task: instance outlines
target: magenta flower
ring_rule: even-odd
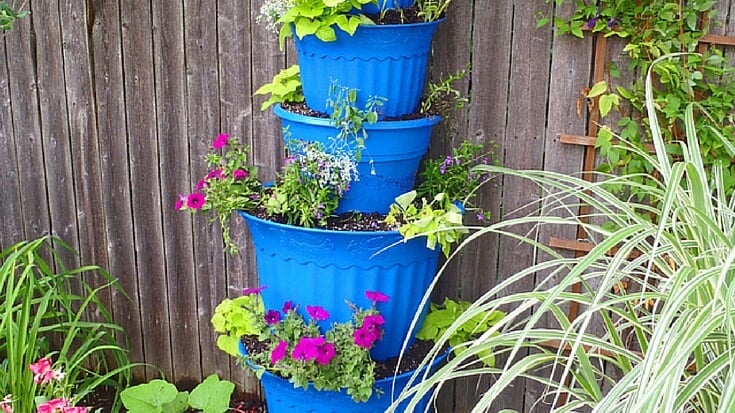
[[[60,411],[63,413],[88,413],[88,407],[65,407]]]
[[[48,401],[39,405],[37,409],[37,413],[56,413],[59,411],[64,412],[69,407],[69,400],[61,398],[57,398]]]
[[[199,192],[195,192],[191,194],[187,197],[186,205],[190,208],[197,210],[201,208],[205,205],[206,201],[205,195]]]
[[[8,394],[1,400],[0,401],[0,408],[2,412],[3,413],[13,413],[12,401],[12,396]]]
[[[181,210],[184,206],[187,200],[187,198],[181,194],[178,194],[179,198],[177,200],[175,204],[175,209],[177,210]]]
[[[51,360],[49,357],[45,357],[38,360],[34,363],[28,366],[30,370],[35,374],[33,379],[36,384],[46,384],[54,380],[59,380],[64,377],[64,373],[62,373],[60,369],[58,370],[53,370],[51,367]]]
[[[331,360],[335,357],[336,353],[335,347],[333,343],[327,342],[322,345],[318,347],[318,354],[316,358],[316,362],[321,365],[328,365]]]
[[[294,309],[294,305],[292,300],[291,302],[290,300],[284,303],[282,310],[283,313],[286,314],[290,311]]]
[[[248,177],[249,175],[250,174],[246,171],[241,169],[236,169],[238,170],[233,171],[233,177],[236,181],[244,179]]]
[[[223,179],[225,175],[224,174],[222,169],[216,169],[211,171],[205,176],[205,180],[208,181],[214,179]]]
[[[271,355],[271,364],[274,365],[279,361],[283,359],[286,355],[288,347],[288,341],[280,341],[276,347],[272,350]]]
[[[369,315],[364,318],[363,322],[363,326],[379,326],[377,327],[384,325],[385,321],[383,316],[379,314],[372,314],[374,315]]]
[[[216,149],[220,149],[224,147],[228,144],[229,136],[228,134],[222,133],[224,134],[219,134],[213,143],[213,148]]]
[[[328,319],[330,315],[323,307],[319,306],[306,306],[307,312],[311,318],[317,321],[323,321]]]
[[[195,186],[195,191],[200,191],[209,184],[204,180],[199,180]]]
[[[323,345],[325,341],[324,337],[308,338],[310,337],[302,337],[296,345],[295,345],[291,355],[294,359],[298,360],[307,361],[314,360],[318,357],[319,353],[319,347]]]
[[[361,347],[366,349],[370,349],[373,345],[376,338],[372,332],[365,328],[360,328],[355,330],[353,334],[353,339],[355,344]]]
[[[380,302],[388,302],[390,298],[390,297],[378,291],[366,291],[366,297],[373,302],[373,304]]]
[[[281,313],[275,310],[269,310],[264,316],[264,318],[267,324],[272,326],[280,322],[280,314]]]
[[[261,286],[263,287],[253,288],[247,288],[243,289],[243,295],[259,295],[263,290],[267,288],[267,286]]]

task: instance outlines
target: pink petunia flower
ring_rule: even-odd
[[[224,176],[224,171],[221,169],[217,169],[210,171],[205,177],[205,181],[208,181],[214,179],[223,179],[225,175]]]
[[[249,175],[250,174],[246,171],[241,169],[236,169],[238,170],[233,171],[233,177],[236,181],[244,179],[248,177]]]
[[[282,310],[283,313],[286,314],[290,311],[294,309],[294,302],[289,300],[284,303]]]
[[[208,185],[209,184],[205,181],[207,180],[199,180],[195,186],[195,188],[194,188],[196,192],[200,191]]]
[[[390,297],[378,291],[366,291],[365,296],[370,300],[375,304],[375,303],[382,302],[388,302],[390,298]]]
[[[376,339],[372,332],[365,328],[360,328],[355,330],[353,334],[353,340],[356,345],[366,349],[370,349],[373,345]]]
[[[243,295],[257,295],[261,294],[262,291],[268,287],[266,286],[260,286],[262,287],[252,288],[247,288],[243,289]]]
[[[48,401],[39,405],[37,409],[37,413],[57,413],[57,411],[63,411],[64,408],[70,407],[69,400],[61,398],[57,398]]]
[[[278,311],[274,310],[269,310],[264,316],[264,318],[267,324],[272,326],[279,323],[281,314]]]
[[[306,306],[306,310],[310,317],[316,321],[322,321],[327,320],[330,316],[329,312],[326,311],[323,307],[319,306]]]
[[[205,205],[206,201],[205,195],[199,192],[194,192],[187,197],[187,201],[186,203],[188,208],[199,210]]]
[[[181,194],[179,194],[178,197],[177,201],[175,203],[175,210],[181,210],[184,206],[186,202],[187,198]]]
[[[228,134],[222,133],[217,136],[213,143],[213,148],[216,149],[220,149],[224,147],[228,144],[229,136]]]
[[[328,365],[331,360],[335,357],[336,353],[335,347],[333,343],[327,342],[317,348],[318,353],[316,358],[316,362],[321,365]]]
[[[77,406],[73,407],[68,407],[62,408],[61,412],[64,413],[88,413],[88,407],[84,407]]]
[[[288,341],[280,341],[278,345],[272,350],[271,355],[271,364],[274,365],[279,361],[283,359],[286,355],[288,347]]]
[[[319,347],[325,343],[325,337],[319,337],[314,338],[306,337],[302,337],[296,345],[295,345],[291,355],[296,360],[308,361],[316,359],[319,355]]]

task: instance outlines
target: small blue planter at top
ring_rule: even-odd
[[[330,313],[330,319],[319,324],[324,332],[335,322],[346,322],[352,319],[353,311],[345,304],[346,300],[362,308],[368,308],[372,304],[365,296],[365,291],[379,291],[391,297],[388,302],[376,304],[385,321],[383,337],[370,352],[373,359],[383,361],[399,354],[415,313],[419,310],[423,296],[434,277],[440,251],[427,249],[424,238],[416,238],[404,243],[401,235],[396,231],[341,231],[305,228],[277,223],[258,218],[241,211],[241,215],[246,221],[253,241],[260,286],[268,286],[261,293],[266,309],[280,310],[287,300],[300,305],[299,312],[308,320],[305,307],[309,305],[320,305]],[[429,306],[423,306],[417,326],[421,324]],[[419,330],[414,328],[411,337]]]
[[[379,395],[375,393],[364,403],[354,402],[345,390],[337,391],[318,391],[311,386],[307,389],[295,388],[288,380],[265,371],[260,379],[265,395],[265,399],[269,413],[375,413],[384,412],[407,386],[414,371],[407,372],[375,381],[374,389],[383,393]],[[414,412],[423,412],[427,406],[430,394],[426,394],[414,408]],[[449,350],[436,358],[429,367],[432,373],[447,357]],[[401,402],[397,407],[396,412],[403,412],[411,399]],[[240,343],[241,354],[245,354],[245,347]],[[422,375],[426,371],[426,366],[421,371]],[[415,380],[410,384],[416,384]]]
[[[425,88],[427,70],[433,36],[439,21],[422,23],[389,25],[360,25],[352,36],[342,30],[336,29],[336,40],[329,42],[320,41],[315,35],[307,35],[301,39],[294,35],[304,97],[309,107],[320,112],[331,113],[332,109],[327,104],[331,86],[335,85],[359,90],[357,108],[364,108],[370,95],[388,99],[380,108],[381,116],[395,117],[413,113],[418,109],[418,105]]]
[[[382,121],[366,125],[367,137],[357,168],[359,180],[351,183],[350,188],[340,201],[337,213],[352,211],[386,213],[396,197],[414,188],[416,174],[421,160],[427,151],[433,127],[441,121],[438,115],[414,120],[398,121]],[[284,110],[280,105],[275,105],[274,114],[280,118],[284,131],[284,140],[295,139],[311,142],[320,142],[328,152],[334,145],[338,130],[331,124],[329,119],[305,116]],[[351,153],[357,153],[356,142],[352,141],[346,148]]]
[[[406,8],[412,6],[415,0],[379,0],[377,5],[375,4],[369,4],[365,5],[361,8],[362,13],[371,14],[376,14],[382,11],[387,9]]]

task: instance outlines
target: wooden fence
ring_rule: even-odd
[[[202,158],[219,132],[227,132],[252,146],[255,160],[266,177],[272,177],[280,164],[281,152],[278,122],[271,113],[258,110],[264,97],[252,97],[253,91],[294,60],[293,50],[279,51],[276,36],[254,21],[260,3],[248,0],[34,0],[28,3],[32,14],[0,41],[0,170],[4,188],[0,201],[0,245],[5,247],[17,241],[54,233],[81,252],[70,264],[98,264],[110,270],[133,300],[111,292],[106,297],[117,322],[127,330],[131,357],[158,367],[167,376],[185,387],[214,372],[252,391],[258,391],[257,380],[248,376],[215,346],[215,336],[209,321],[217,302],[257,283],[252,247],[243,224],[237,221],[233,234],[242,247],[239,256],[225,255],[217,226],[173,209],[178,193],[187,193],[205,172]],[[502,165],[577,174],[582,168],[586,147],[561,143],[560,134],[588,134],[586,111],[577,112],[582,89],[591,84],[594,69],[593,40],[554,36],[550,27],[536,28],[537,14],[566,13],[543,0],[456,0],[437,34],[431,72],[434,78],[472,65],[472,76],[460,86],[472,102],[457,118],[457,136],[444,128],[432,138],[431,155],[441,155],[466,137],[497,146]],[[502,278],[536,262],[537,250],[510,240],[490,236],[471,244],[443,275],[436,297],[476,298]],[[540,190],[529,183],[505,177],[480,192],[481,202],[497,220],[539,210]],[[440,412],[468,412],[484,384],[461,380],[443,393]],[[519,382],[497,402],[497,407],[529,411],[544,389],[532,383]],[[545,243],[553,236],[574,240],[575,234],[545,228],[537,237]],[[153,377],[157,369],[139,370],[138,378]],[[525,285],[513,285],[513,291],[533,288],[532,279]],[[729,3],[717,6],[729,11]]]

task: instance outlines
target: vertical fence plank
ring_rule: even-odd
[[[0,251],[23,239],[23,218],[21,204],[20,185],[18,171],[19,167],[16,152],[16,143],[13,119],[12,106],[15,102],[11,98],[8,69],[11,65],[5,53],[5,42],[0,37],[0,60],[4,63],[0,69],[0,176],[4,185],[3,195],[0,199],[0,229]]]
[[[191,168],[194,181],[205,176],[204,156],[212,147],[212,141],[220,131],[220,124],[217,41],[216,6],[214,2],[203,0],[184,0],[185,30],[185,52],[187,59],[187,78],[188,136],[190,140],[190,159],[193,164]],[[215,305],[226,296],[224,251],[219,225],[210,225],[205,217],[199,216],[194,219],[194,237],[198,303],[198,321],[201,327],[208,323],[211,318]],[[202,369],[205,375],[216,373],[220,375],[229,374],[229,362],[227,355],[217,349],[211,329],[200,328],[200,337]]]
[[[130,300],[123,295],[113,291],[112,302],[115,321],[125,329],[131,360],[141,362],[145,360],[143,346],[140,296],[135,256],[133,217],[131,198],[130,167],[128,161],[128,138],[124,92],[120,11],[118,2],[106,1],[95,1],[92,5],[92,49],[94,57],[93,66],[95,77],[96,116],[101,164],[102,203],[104,212],[109,268],[112,275],[118,278],[119,284],[130,296]],[[145,378],[142,369],[138,369],[133,376],[138,380]]]
[[[199,355],[201,350],[199,337],[200,331],[197,302],[197,281],[194,264],[191,214],[174,211],[174,205],[179,193],[187,194],[193,189],[190,185],[191,178],[187,167],[189,163],[189,141],[187,137],[187,123],[185,93],[186,65],[184,53],[184,13],[182,1],[152,2],[154,30],[154,63],[156,78],[156,99],[157,129],[160,145],[161,173],[161,195],[163,206],[163,217],[167,281],[166,288],[169,299],[169,312],[173,375],[181,386],[189,388],[196,384],[202,375],[202,370]]]
[[[121,9],[125,102],[128,133],[131,191],[136,265],[140,286],[139,291],[145,361],[159,368],[166,377],[172,377],[171,341],[164,253],[163,248],[159,149],[158,149],[153,52],[151,34],[153,30],[150,3],[145,0],[134,0],[121,2]],[[147,369],[147,378],[157,376],[157,369]]]

